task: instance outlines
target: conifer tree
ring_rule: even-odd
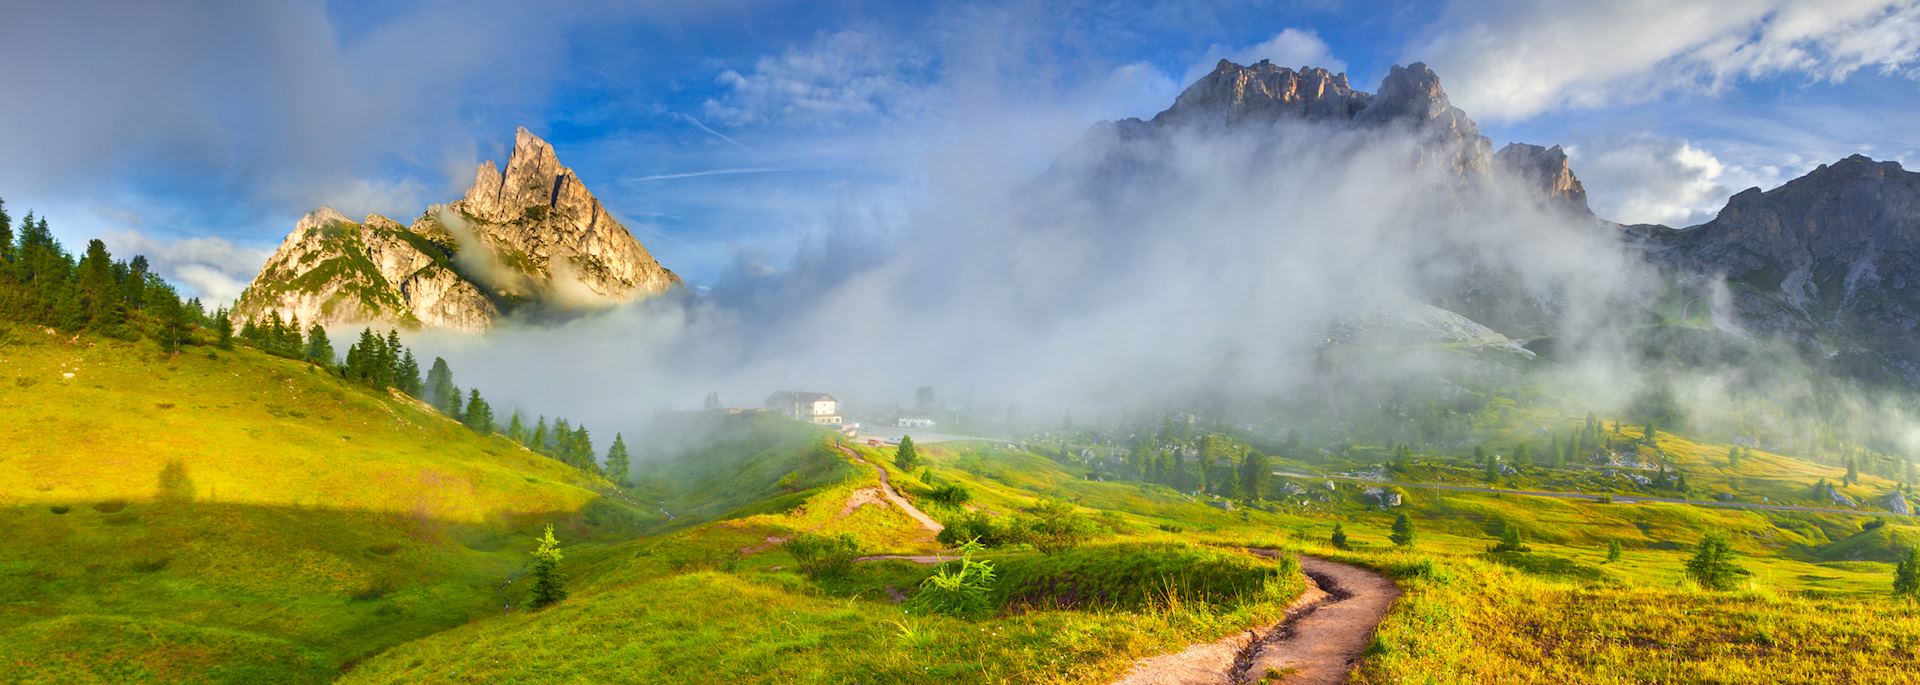
[[[216,346],[222,350],[233,350],[234,330],[230,314],[225,308],[217,309],[214,321],[214,331],[216,338]]]
[[[444,358],[436,357],[427,374],[424,386],[423,400],[439,408],[451,417],[458,413],[450,407],[459,401],[458,389],[454,384],[450,369]]]
[[[518,443],[525,444],[527,437],[525,428],[521,412],[516,408],[510,416],[510,420],[505,432],[506,436]]]
[[[527,447],[537,452],[544,452],[549,437],[549,429],[546,417],[540,415],[534,428],[524,441]]]
[[[1349,549],[1349,540],[1347,535],[1344,531],[1342,524],[1336,523],[1331,534],[1330,541],[1333,547],[1343,550]]]
[[[1405,547],[1411,546],[1415,539],[1415,530],[1412,522],[1406,514],[1402,513],[1398,515],[1393,524],[1389,538],[1396,546]]]
[[[915,468],[918,464],[919,460],[915,446],[910,436],[903,436],[896,451],[895,464],[900,468],[904,470]]]
[[[394,375],[395,386],[410,396],[420,397],[423,389],[418,363],[411,350],[403,348],[402,355],[395,368]]]
[[[530,572],[534,579],[531,601],[533,608],[542,608],[566,599],[568,594],[564,588],[564,578],[558,568],[559,563],[564,558],[557,539],[554,535],[553,526],[548,524],[542,537],[538,538],[538,547],[532,552],[533,560]]]
[[[1920,545],[1909,549],[1907,554],[1899,563],[1896,570],[1893,588],[1895,595],[1911,599],[1920,597]]]
[[[316,323],[310,329],[307,338],[303,358],[312,363],[331,368],[336,362],[335,353],[325,330],[321,325]]]
[[[464,413],[460,417],[461,422],[472,430],[483,435],[491,433],[494,428],[493,417],[490,406],[482,397],[476,387],[470,390]]]
[[[1606,558],[1608,562],[1613,562],[1617,561],[1622,557],[1623,551],[1621,544],[1618,540],[1610,540],[1608,544]]]
[[[627,485],[630,466],[630,456],[621,434],[616,433],[616,437],[606,454],[606,464],[605,471],[609,479],[615,483],[623,486]]]
[[[1857,482],[1858,478],[1857,461],[1853,458],[1848,458],[1846,462],[1847,471],[1843,479],[1843,484],[1847,485],[1851,485]]]
[[[1241,461],[1239,477],[1240,481],[1240,492],[1247,500],[1259,500],[1265,497],[1272,474],[1267,457],[1259,452],[1254,451],[1248,453]]]
[[[117,325],[122,318],[121,294],[113,279],[112,261],[103,241],[95,239],[89,241],[85,252],[78,265],[76,285],[81,302],[86,312],[87,325],[97,328]]]

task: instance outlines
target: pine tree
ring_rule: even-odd
[[[627,485],[630,466],[630,457],[622,435],[616,432],[616,437],[606,454],[606,466],[605,471],[609,479],[615,483],[623,486]]]
[[[335,363],[335,353],[325,330],[321,325],[316,323],[310,328],[303,353],[303,358],[312,363],[325,367],[332,367]]]
[[[538,540],[538,547],[532,552],[533,560],[530,572],[534,579],[532,590],[531,605],[536,609],[546,607],[566,599],[568,594],[564,587],[564,578],[557,567],[564,557],[550,523],[544,533]]]
[[[147,281],[151,274],[149,262],[145,256],[137,255],[129,262],[127,277],[122,286],[121,296],[128,307],[136,310],[145,308],[146,304],[145,296],[148,285]]]
[[[403,348],[403,353],[395,369],[395,386],[410,396],[419,397],[423,389],[419,366],[415,357],[410,349]]]
[[[284,344],[287,356],[305,359],[306,341],[303,337],[304,328],[302,328],[299,317],[294,315],[288,325],[285,335]]]
[[[450,403],[457,403],[459,398],[449,366],[443,358],[435,357],[426,377],[422,399],[432,405],[440,408],[450,416],[458,413],[449,409]]]
[[[472,430],[483,435],[491,433],[494,429],[493,416],[490,406],[482,397],[476,387],[470,391],[464,413],[461,418],[462,423]]]
[[[409,352],[402,343],[396,330],[390,328],[382,346],[384,353],[382,371],[387,384],[407,392],[408,384],[402,376],[405,359],[405,353]],[[417,366],[416,362],[414,382],[418,382]]]
[[[1858,478],[1857,461],[1852,458],[1848,458],[1846,462],[1847,471],[1843,479],[1843,484],[1847,485],[1851,485],[1857,482]]]
[[[1703,537],[1694,556],[1686,563],[1686,575],[1708,590],[1726,590],[1732,588],[1742,571],[1733,561],[1734,552],[1726,535],[1719,532],[1710,532]]]
[[[583,423],[576,426],[569,441],[568,453],[574,466],[587,470],[593,470],[597,469],[595,453],[590,435]]]
[[[1606,558],[1608,562],[1616,562],[1622,557],[1623,551],[1622,546],[1618,540],[1610,540],[1608,544]]]
[[[1348,537],[1344,531],[1342,524],[1336,523],[1333,529],[1330,541],[1333,547],[1343,550],[1349,549],[1349,541]]]
[[[1893,588],[1895,595],[1908,598],[1920,598],[1920,545],[1909,549],[1908,553],[1897,566]]]
[[[230,314],[224,307],[216,311],[214,322],[214,331],[216,338],[216,346],[222,350],[233,350],[234,330]]]
[[[89,240],[85,253],[79,263],[77,271],[77,293],[86,312],[87,325],[97,328],[119,325],[123,316],[121,292],[113,280],[113,264],[104,242],[98,239]]]
[[[1259,500],[1265,497],[1271,477],[1271,470],[1268,457],[1256,451],[1248,453],[1241,461],[1239,477],[1239,489],[1242,496],[1249,500]]]
[[[510,416],[510,420],[505,432],[506,436],[518,443],[525,444],[527,437],[527,433],[523,421],[521,412],[516,408]]]
[[[1413,524],[1408,516],[1404,513],[1397,516],[1392,526],[1389,538],[1396,546],[1405,547],[1410,547],[1415,539],[1415,532]]]
[[[545,452],[550,430],[545,416],[540,415],[533,430],[526,438],[524,443],[529,448],[537,452]]]
[[[904,470],[915,468],[919,461],[916,449],[910,436],[903,436],[897,449],[895,461],[896,466]]]
[[[1522,540],[1518,527],[1509,523],[1503,526],[1504,529],[1498,543],[1490,550],[1496,553],[1516,553],[1530,551]]]
[[[10,215],[5,211],[4,200],[0,198],[0,266],[4,266],[12,260],[11,256],[14,238]]]

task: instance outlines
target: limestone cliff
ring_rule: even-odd
[[[681,279],[665,268],[589,192],[572,170],[561,165],[551,145],[521,128],[504,174],[491,161],[481,164],[472,187],[449,207],[430,207],[409,227],[377,214],[355,223],[331,208],[319,208],[300,220],[233,308],[238,320],[257,320],[272,311],[310,323],[367,323],[475,332],[487,329],[502,317],[522,311],[541,315],[620,303],[661,293],[675,287]]]

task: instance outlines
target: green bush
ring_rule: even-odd
[[[948,483],[934,487],[928,491],[926,497],[931,501],[945,505],[958,507],[970,501],[972,497],[970,490],[957,483]]]
[[[1017,539],[1021,542],[1028,544],[1044,554],[1052,554],[1076,548],[1093,539],[1102,532],[1102,528],[1090,518],[1078,512],[1070,505],[1061,502],[1049,501],[1037,506],[1033,515],[1023,515],[1016,518]]]
[[[971,540],[984,547],[998,547],[1019,542],[1011,525],[998,523],[993,517],[981,512],[968,511],[943,522],[946,526],[937,536],[937,541],[944,545],[956,547]]]
[[[852,535],[844,533],[834,536],[829,536],[801,533],[786,542],[782,547],[795,558],[801,570],[809,576],[815,578],[835,578],[844,576],[852,567],[853,561],[860,553],[859,543]]]
[[[1001,562],[1001,581],[995,598],[1004,606],[1086,609],[1150,610],[1180,604],[1232,605],[1262,598],[1284,599],[1303,586],[1296,558],[1286,554],[1276,563],[1236,550],[1224,550],[1177,543],[1127,543],[1085,547],[1049,556],[1013,559]]]
[[[982,618],[992,613],[994,607],[993,592],[997,573],[991,561],[975,561],[971,556],[981,548],[978,543],[969,542],[961,545],[962,555],[960,560],[945,565],[922,582],[919,592],[910,600],[909,607],[925,611],[963,618]]]

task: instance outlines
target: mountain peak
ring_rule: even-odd
[[[1262,60],[1250,66],[1242,66],[1223,58],[1214,70],[1184,90],[1171,107],[1154,118],[1154,122],[1217,119],[1233,120],[1290,118],[1348,120],[1368,104],[1369,95],[1351,89],[1345,74],[1308,66],[1297,71]]]
[[[1511,143],[1497,151],[1493,158],[1495,168],[1509,175],[1547,200],[1549,205],[1570,210],[1579,215],[1591,216],[1584,187],[1572,170],[1564,149],[1558,145],[1547,147],[1523,143]]]

